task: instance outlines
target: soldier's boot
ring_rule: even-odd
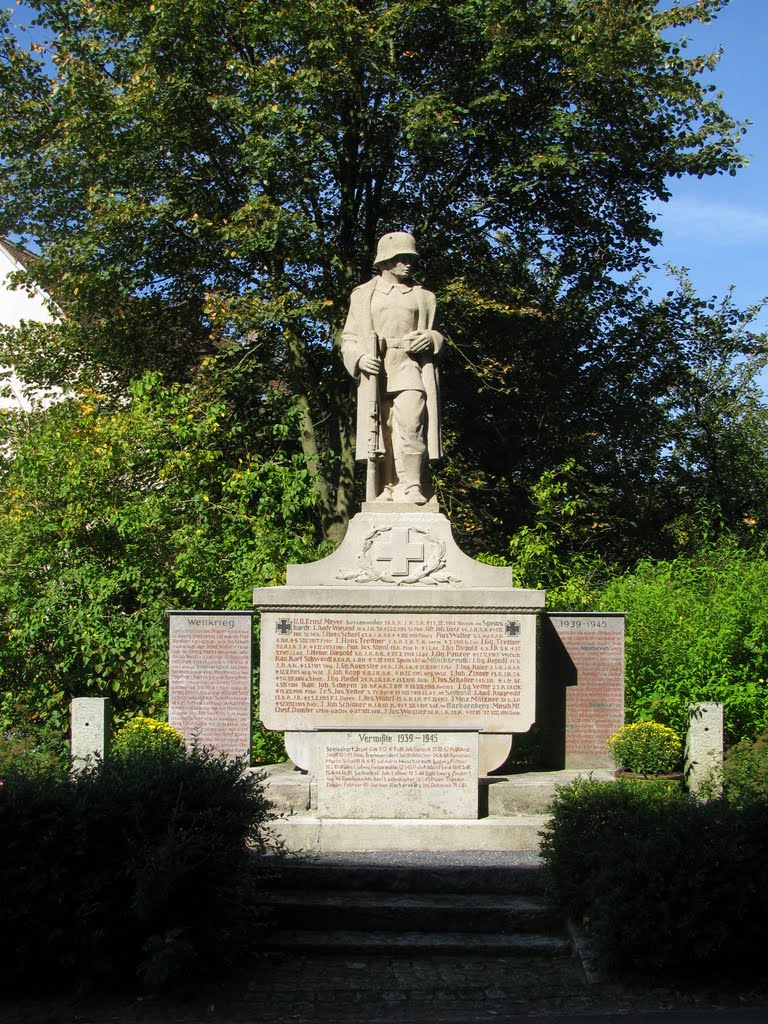
[[[421,487],[421,480],[422,458],[418,455],[407,455],[398,460],[398,474],[402,491],[402,500],[419,505],[426,504],[428,499],[424,496]]]

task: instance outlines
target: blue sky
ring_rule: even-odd
[[[696,291],[704,297],[724,295],[729,285],[735,285],[734,299],[742,307],[757,302],[768,293],[768,0],[733,0],[710,25],[693,25],[687,32],[690,53],[708,52],[723,46],[724,56],[709,78],[724,94],[724,108],[738,120],[749,119],[753,121],[741,144],[741,151],[748,155],[751,163],[733,177],[726,175],[700,179],[671,179],[672,200],[655,208],[664,237],[663,245],[654,251],[655,260],[689,268]],[[666,290],[663,275],[654,275],[655,292]],[[764,310],[757,322],[768,330],[768,313]]]

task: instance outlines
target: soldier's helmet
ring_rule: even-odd
[[[410,255],[418,257],[415,238],[412,234],[405,232],[391,232],[386,234],[379,240],[374,265],[376,267],[398,255]]]

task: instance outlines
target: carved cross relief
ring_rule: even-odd
[[[408,576],[410,572],[410,563],[424,563],[424,544],[410,540],[410,531],[408,527],[396,527],[390,531],[388,535],[377,540],[373,548],[372,555],[375,562],[390,562],[389,571],[392,576]]]

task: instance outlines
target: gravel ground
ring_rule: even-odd
[[[0,1001],[1,1024],[195,1024],[375,1024],[411,1024],[418,1021],[433,1024],[484,1024],[522,1019],[625,1015],[643,1012],[682,1011],[691,1022],[715,1017],[688,1016],[691,1011],[722,1011],[750,1007],[760,1011],[754,1020],[768,1021],[768,992],[711,988],[680,990],[606,981],[589,984],[577,959],[568,957],[537,959],[440,956],[361,956],[314,954],[264,954],[246,976],[170,998],[68,998]]]

